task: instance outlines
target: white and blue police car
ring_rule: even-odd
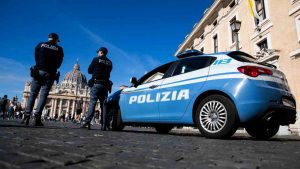
[[[190,126],[197,127],[203,136],[209,138],[217,138],[221,139],[231,137],[236,131],[238,127],[244,127],[249,134],[258,139],[267,139],[272,137],[278,132],[280,125],[287,125],[295,123],[296,119],[296,102],[289,88],[285,75],[274,66],[266,63],[260,63],[255,58],[248,54],[240,51],[236,51],[210,54],[204,54],[196,50],[188,50],[177,55],[178,60],[163,65],[158,67],[146,74],[138,80],[134,76],[131,80],[132,86],[116,92],[108,98],[106,104],[107,110],[112,116],[111,124],[112,130],[122,130],[125,125],[132,125],[153,126],[158,133],[167,133],[175,126]]]

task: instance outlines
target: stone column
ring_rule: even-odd
[[[86,106],[87,104],[85,100],[83,100],[82,110],[82,114],[85,115],[87,110]]]
[[[63,99],[60,99],[59,102],[59,108],[58,117],[62,116],[61,115],[62,109],[62,103]]]
[[[72,117],[75,117],[75,114],[74,116],[75,112],[75,104],[76,100],[72,100],[73,104],[72,102]]]
[[[55,116],[53,115],[54,113],[54,99],[52,97],[51,101],[51,105],[50,116],[51,117]]]
[[[54,117],[56,113],[57,103],[57,99],[55,99],[54,102],[54,107],[53,111],[54,109],[53,113],[53,117]]]
[[[26,109],[24,108],[26,108],[28,103],[29,97],[25,96],[24,97],[24,101],[22,103],[22,108]]]
[[[67,100],[67,112],[65,113],[69,114],[70,112],[69,108],[70,110],[70,100]]]

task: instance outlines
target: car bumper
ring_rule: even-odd
[[[238,79],[230,81],[236,84],[244,84],[239,88],[235,87],[229,88],[229,92],[234,93],[233,98],[238,112],[239,118],[241,123],[247,123],[252,121],[261,119],[265,116],[271,112],[276,115],[281,124],[285,125],[294,123],[296,118],[296,103],[294,98],[292,94],[288,91],[284,90],[280,88],[275,88],[266,84],[265,82],[259,82],[245,79],[240,81]],[[228,86],[234,86],[233,84]],[[284,120],[279,120],[280,119],[286,119]]]

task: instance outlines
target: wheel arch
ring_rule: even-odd
[[[195,102],[194,102],[192,111],[193,115],[193,123],[196,124],[195,118],[195,114],[196,114],[197,107],[203,99],[211,95],[212,95],[216,94],[221,95],[228,98],[233,103],[236,109],[236,106],[234,100],[227,94],[226,93],[219,90],[210,90],[208,91],[207,91],[199,95],[195,100]],[[239,119],[238,113],[237,116]]]

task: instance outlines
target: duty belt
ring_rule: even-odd
[[[95,79],[94,82],[96,84],[108,85],[107,84],[107,80],[99,80]]]

